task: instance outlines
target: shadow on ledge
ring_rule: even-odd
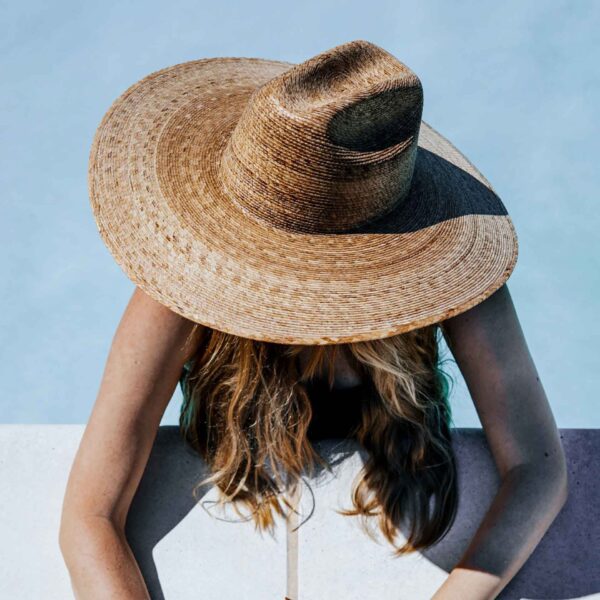
[[[560,429],[561,439],[567,456],[569,479],[569,496],[568,501],[526,563],[497,598],[504,600],[526,598],[564,599],[577,598],[600,591],[600,570],[598,566],[598,549],[600,545],[600,515],[598,510],[600,494],[600,479],[596,462],[600,452],[600,429]],[[153,548],[176,527],[195,506],[191,488],[207,474],[205,464],[180,438],[177,426],[164,426],[159,429],[146,469],[130,508],[126,528],[127,538],[145,579],[152,598],[162,600],[164,596],[153,556]],[[487,509],[500,483],[483,431],[477,428],[459,428],[453,430],[453,444],[457,462],[460,500],[457,518],[451,530],[439,543],[422,553],[431,563],[449,572],[465,550]],[[326,441],[319,445],[319,452],[333,464],[339,461],[339,442],[335,447]],[[347,455],[363,451],[353,442],[349,442]]]

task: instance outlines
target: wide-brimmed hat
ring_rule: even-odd
[[[423,94],[420,78],[394,56],[371,42],[356,40],[335,47],[298,64],[259,58],[235,57],[204,58],[171,66],[153,73],[135,83],[114,102],[99,124],[91,149],[88,181],[92,208],[101,237],[126,275],[152,298],[192,321],[247,338],[289,344],[332,344],[383,338],[444,320],[482,302],[509,278],[519,254],[515,229],[503,203],[477,169],[450,142],[422,120]]]

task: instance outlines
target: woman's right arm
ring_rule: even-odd
[[[113,338],[97,397],[70,471],[62,508],[59,538],[60,549],[68,569],[74,594],[78,600],[117,597],[124,600],[148,599],[149,595],[141,573],[125,537],[125,522],[130,505],[143,473],[162,417],[176,387],[184,364],[195,353],[197,336],[186,345],[186,341],[194,323],[155,301],[140,289],[136,287]]]

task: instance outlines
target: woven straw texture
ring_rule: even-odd
[[[255,58],[221,57],[189,61],[152,73],[127,89],[104,115],[91,146],[88,179],[91,204],[100,235],[118,264],[133,282],[159,302],[191,320],[243,337],[287,344],[331,344],[387,337],[451,317],[483,301],[509,278],[518,257],[517,235],[504,205],[478,170],[447,140],[421,119],[423,96],[419,77],[389,53],[368,41],[358,40],[337,46],[299,64]]]

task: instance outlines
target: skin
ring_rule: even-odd
[[[120,597],[124,600],[149,599],[149,594],[124,534],[126,516],[147,462],[163,413],[176,387],[184,364],[195,352],[194,344],[183,347],[193,323],[167,309],[136,287],[113,339],[97,398],[71,469],[62,508],[59,542],[76,599]],[[500,487],[467,550],[432,599],[482,600],[495,598],[529,557],[566,501],[567,493],[566,464],[557,426],[531,356],[528,349],[506,284],[474,308],[443,322],[444,334],[470,391],[501,478]],[[356,383],[351,366],[341,357],[334,368],[340,387]]]

